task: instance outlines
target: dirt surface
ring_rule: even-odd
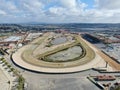
[[[42,60],[41,61],[35,60],[35,58],[33,59],[34,61],[34,63],[39,62],[40,62],[41,65],[44,65],[44,68],[43,66],[38,66],[33,64],[33,63],[33,61],[31,61],[32,58],[30,54],[28,58],[26,59],[29,60],[32,62],[32,63],[32,64],[27,62],[27,61],[24,61],[22,57],[21,59],[22,52],[23,53],[26,48],[27,47],[31,45],[29,45],[25,46],[20,49],[15,53],[14,53],[12,57],[15,64],[16,63],[17,65],[21,65],[20,66],[30,70],[41,72],[54,73],[67,73],[80,71],[89,69],[94,68],[106,67],[105,66],[106,64],[103,58],[100,57],[98,53],[96,53],[99,50],[96,48],[91,44],[85,40],[80,37],[78,39],[82,41],[80,41],[82,44],[86,49],[88,51],[85,57],[86,58],[81,58],[80,60],[76,61],[72,62],[72,63],[70,62],[58,64],[59,68],[57,67],[56,69],[55,64],[58,65],[55,63],[48,64],[48,62],[44,62],[44,64]],[[81,60],[86,61],[86,59],[91,59],[88,63],[84,63],[86,64],[81,63],[81,61]],[[91,55],[92,53],[91,51],[91,49],[94,53],[93,54],[95,54],[95,55],[96,56],[91,58],[91,56],[95,56],[93,55]],[[50,66],[49,68],[48,65],[52,65],[52,69]],[[69,64],[73,66],[69,67],[68,66]],[[46,68],[45,65],[46,65],[47,65]],[[110,69],[112,70],[111,67]],[[80,61],[79,63],[78,61],[79,61]],[[74,63],[74,67],[73,65]],[[53,67],[54,65],[54,69]],[[26,55],[25,56],[26,58]],[[75,65],[76,64],[78,65]]]
[[[76,35],[78,36],[75,36],[77,40],[74,42],[68,42],[58,45],[54,45],[50,47],[45,47],[46,44],[45,44],[48,39],[48,38],[53,36],[52,33],[49,33],[49,37],[47,32],[43,37],[40,37],[40,40],[39,38],[36,40],[34,41],[37,43],[39,43],[39,41],[41,42],[40,45],[30,44],[25,46],[21,48],[22,49],[17,51],[20,51],[22,53],[21,56],[24,61],[28,63],[36,66],[44,67],[48,68],[46,67],[57,68],[62,68],[73,67],[82,65],[88,63],[94,59],[95,57],[95,52],[79,37],[81,36]],[[50,54],[61,51],[61,50],[77,45],[78,43],[82,43],[80,45],[83,50],[84,50],[81,55],[81,56],[72,60],[68,62],[46,62],[46,61],[41,59],[41,57],[45,58],[44,57],[49,55]],[[42,42],[41,38],[42,39],[44,40]],[[48,36],[47,38],[44,36]],[[38,42],[37,41],[38,39]]]
[[[103,58],[106,63],[107,61],[109,65],[116,71],[120,71],[120,64],[118,63],[114,60],[105,54],[99,49],[93,45],[91,44],[91,46],[95,48],[97,50],[96,53],[98,53],[101,57],[102,58]],[[86,43],[90,44],[89,42],[85,40]]]
[[[120,64],[115,61],[108,56],[104,54],[104,53],[99,50],[98,51],[97,53],[103,58],[104,58],[105,61],[109,63],[108,64],[116,70],[120,70]]]

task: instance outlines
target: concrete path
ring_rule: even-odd
[[[10,75],[10,72],[7,71],[9,70],[4,68],[7,66],[2,66],[2,63],[0,63],[0,78],[3,80],[0,80],[1,85],[0,83],[0,89],[2,90],[11,90],[13,84],[13,80],[14,81],[16,77],[12,77],[14,76]],[[10,81],[10,84],[7,82]],[[5,78],[6,78],[6,79],[5,80]],[[1,89],[1,88],[2,88],[3,89]]]

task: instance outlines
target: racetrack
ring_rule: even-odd
[[[75,42],[73,44],[71,44],[71,42],[68,42],[50,47],[48,50],[47,49],[43,49],[47,51],[43,51],[43,50],[41,52],[44,52],[45,54],[43,54],[43,56],[42,56],[43,57],[43,56],[47,56],[48,54],[45,53],[46,52],[50,52],[49,54],[53,54],[53,52],[59,52],[59,50],[56,50],[56,48],[60,47],[65,48],[66,47],[68,48],[69,47],[69,45],[77,45],[79,42],[82,48],[85,51],[83,52],[83,56],[76,60],[73,60],[68,62],[47,62],[48,61],[40,60],[41,55],[39,58],[36,58],[37,55],[39,56],[40,54],[35,55],[35,54],[32,54],[37,52],[34,52],[36,48],[38,50],[38,52],[40,52],[39,50],[42,50],[40,49],[38,50],[38,48],[44,48],[44,45],[47,44],[45,42],[47,42],[46,40],[47,40],[48,37],[52,37],[50,35],[52,35],[52,34],[49,34],[49,36],[48,36],[48,32],[47,35],[45,33],[44,36],[37,39],[35,41],[31,42],[31,44],[27,45],[18,50],[15,54],[13,54],[12,58],[13,58],[13,60],[18,65],[22,67],[33,71],[38,71],[38,72],[47,72],[50,73],[51,71],[52,73],[65,73],[65,72],[76,72],[76,71],[87,70],[87,69],[93,68],[95,64],[97,63],[104,60],[96,53],[95,49],[93,49],[93,47],[87,45],[84,40],[79,35],[75,35],[76,39],[77,39],[77,42]],[[48,36],[47,38],[46,36]],[[56,51],[54,51],[55,49]],[[50,52],[51,50],[52,52]],[[62,49],[59,49],[62,50]]]

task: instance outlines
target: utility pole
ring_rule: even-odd
[[[105,65],[106,69],[108,65],[108,62],[106,62],[106,67]]]

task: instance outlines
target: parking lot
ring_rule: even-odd
[[[28,81],[26,82],[29,82],[27,90],[89,90],[87,89],[92,90],[101,90],[97,87],[86,78],[85,77],[83,78],[84,77],[80,78],[82,77],[78,78],[51,78],[47,77],[49,78],[36,77],[36,79],[34,76],[34,79],[27,79]],[[36,84],[31,83],[33,82]]]

